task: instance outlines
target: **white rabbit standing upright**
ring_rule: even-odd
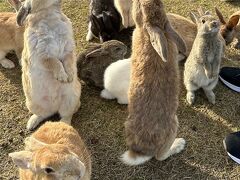
[[[80,102],[81,86],[78,80],[77,73],[75,50],[75,43],[73,37],[72,25],[70,21],[61,11],[61,0],[26,0],[18,13],[17,22],[21,27],[26,19],[26,29],[24,35],[24,47],[22,55],[22,79],[23,87],[26,98],[26,104],[28,108],[33,114],[29,120],[27,125],[27,129],[32,130],[42,121],[48,117],[56,113],[60,113],[61,121],[71,124],[72,116],[80,106]]]

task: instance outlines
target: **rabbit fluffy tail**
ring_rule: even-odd
[[[120,158],[123,163],[128,165],[130,166],[134,166],[142,164],[148,161],[152,158],[152,156],[148,156],[137,153],[131,150],[129,150],[125,152],[121,157],[122,158]]]

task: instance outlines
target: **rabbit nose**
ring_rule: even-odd
[[[216,21],[214,21],[210,24],[214,27],[217,27],[218,26],[218,22]]]

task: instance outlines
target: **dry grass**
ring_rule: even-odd
[[[93,172],[92,179],[120,180],[124,179],[240,179],[240,168],[227,157],[222,145],[222,140],[228,132],[239,130],[240,110],[240,98],[239,94],[232,92],[219,83],[215,91],[216,92],[217,102],[215,106],[210,105],[201,91],[197,94],[197,102],[192,108],[186,104],[185,97],[186,91],[181,83],[180,105],[178,113],[180,124],[179,133],[179,137],[184,137],[187,141],[187,146],[184,152],[169,159],[163,162],[153,160],[142,166],[136,167],[128,167],[122,164],[118,158],[126,149],[124,139],[124,129],[123,124],[127,116],[127,107],[118,105],[115,101],[108,101],[104,100],[99,97],[99,91],[90,87],[84,86],[82,94],[82,105],[80,110],[75,115],[73,119],[73,125],[85,139],[92,152],[93,162]],[[27,120],[30,115],[24,104],[25,100],[22,89],[21,82],[21,71],[19,65],[16,69],[8,70],[0,68],[0,149],[0,179],[17,179],[17,169],[8,157],[8,153],[18,150],[23,149],[23,140],[29,133],[25,128]],[[88,0],[74,0],[70,1],[65,0],[63,6],[64,11],[72,19],[76,38],[78,52],[82,51],[86,45],[85,38],[87,26]],[[219,0],[207,1],[209,0],[164,0],[168,11],[177,13],[187,16],[190,10],[195,9],[201,5],[206,8],[213,10],[213,6],[217,6],[228,16],[239,8],[240,3],[230,4],[224,3]],[[223,65],[240,66],[240,56],[238,51],[229,48],[227,54],[232,60],[223,62]],[[10,11],[11,9],[2,1],[0,1],[0,11]]]

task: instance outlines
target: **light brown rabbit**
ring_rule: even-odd
[[[15,67],[14,63],[10,60],[6,58],[7,53],[8,53],[12,50],[14,50],[19,60],[20,61],[23,48],[23,40],[24,26],[21,27],[17,26],[16,19],[16,13],[8,12],[1,12],[0,15],[0,64],[5,68],[13,68]],[[18,0],[8,0],[12,7],[14,7],[17,12],[21,6],[21,2]]]
[[[86,146],[76,130],[72,127],[64,123],[60,122],[47,122],[38,129],[38,130],[25,140],[25,147],[24,151],[15,152],[8,154],[13,160],[15,164],[19,167],[20,175],[20,180],[90,180],[91,172],[91,161],[90,154]]]
[[[228,21],[227,22],[218,8],[215,8],[215,10],[222,24],[221,27],[221,31],[220,29],[221,34],[225,40],[227,46],[229,44],[234,40],[232,39],[237,38],[238,41],[236,45],[235,44],[235,48],[240,49],[240,20],[239,22],[240,15],[240,11],[238,11],[231,15]]]
[[[178,85],[177,48],[184,54],[186,51],[186,46],[184,42],[171,26],[165,12],[163,3],[159,0],[135,0],[133,4],[133,16],[136,26],[133,34],[132,61],[132,65],[129,95],[129,106],[128,104],[129,115],[127,121],[125,122],[126,140],[129,150],[122,155],[121,160],[128,165],[136,165],[141,164],[149,160],[153,157],[161,161],[166,159],[170,156],[183,150],[185,145],[185,140],[181,138],[176,138],[178,126],[178,122],[176,114],[178,103]]]

